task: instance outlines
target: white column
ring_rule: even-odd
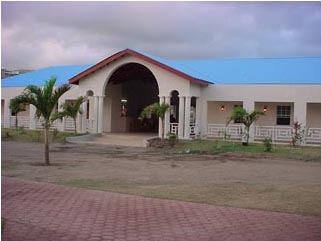
[[[106,96],[99,96],[98,103],[99,101],[98,106],[98,113],[97,118],[98,116],[98,122],[97,133],[102,133],[103,125],[103,109],[104,97]]]
[[[169,108],[167,112],[165,114],[165,133],[164,131],[165,136],[165,138],[170,131],[170,108]],[[168,104],[170,106],[170,98],[171,98],[170,96],[166,96],[165,99],[165,104]]]
[[[98,133],[98,110],[99,106],[98,108],[99,102],[99,96],[95,96],[93,97],[94,99],[94,106],[93,115],[94,113],[93,118],[93,131],[94,133]]]
[[[36,119],[35,115],[36,111],[36,107],[35,106],[30,104],[29,107],[29,129],[36,129]]]
[[[11,111],[9,107],[10,103],[10,99],[5,99],[4,104],[4,127],[6,128],[10,128],[10,123]]]
[[[68,117],[65,117],[61,120],[63,121],[57,120],[58,126],[58,130],[61,131],[65,131],[65,126],[66,118]],[[58,100],[58,112],[60,112],[64,109],[62,109],[62,105],[64,104],[65,100]]]
[[[162,123],[160,117],[159,119],[159,136],[161,139],[162,135]],[[165,97],[163,96],[159,96],[159,102],[160,104],[164,103],[165,99]]]
[[[207,137],[208,127],[208,118],[207,114],[208,110],[208,103],[206,99],[205,98],[201,98],[200,101],[199,100],[202,109],[201,114],[201,124],[200,128],[201,134],[201,138]]]
[[[249,112],[250,112],[254,111],[255,107],[255,102],[251,100],[246,100],[248,101],[243,101],[243,108],[247,110]],[[255,123],[253,123],[250,128],[249,133],[249,142],[253,142],[254,141],[255,131]]]
[[[295,102],[294,105],[293,118],[294,116],[293,122],[294,122],[298,121],[302,128],[304,128],[306,127],[306,123],[307,107],[307,103],[305,102]]]
[[[196,97],[196,112],[195,127],[195,132],[196,136],[199,136],[200,131],[201,131],[200,127],[201,119],[201,102],[200,97]]]
[[[185,122],[184,133],[184,137],[185,139],[189,139],[190,137],[190,112],[191,102],[191,98],[190,96],[186,96],[185,99]]]
[[[184,137],[184,122],[185,124],[184,117],[184,112],[185,100],[183,96],[179,96],[179,116],[178,121],[179,119],[178,128],[178,138],[181,139]]]
[[[82,111],[81,120],[82,118],[81,125],[81,131],[82,133],[86,133],[87,131],[87,102],[89,100],[84,101],[86,102],[83,102],[81,106],[82,106],[81,109],[82,107]]]

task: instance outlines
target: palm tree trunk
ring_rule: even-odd
[[[77,132],[76,119],[77,118],[72,119],[74,120],[74,133],[76,136]]]
[[[50,165],[49,158],[49,143],[48,139],[49,125],[46,123],[44,127],[44,157],[45,165]]]
[[[249,143],[249,136],[250,132],[249,134],[250,130],[250,127],[248,126],[247,125],[245,129],[246,131],[246,145],[250,144]]]
[[[15,126],[17,130],[18,127],[18,117],[16,113],[15,122]]]
[[[161,118],[162,128],[161,138],[163,142],[164,136],[164,135],[165,129],[164,131],[165,126],[165,122],[164,118]]]

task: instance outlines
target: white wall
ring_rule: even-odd
[[[263,104],[271,105],[271,110],[275,108],[270,102],[274,102],[293,103],[292,114],[292,120],[296,121],[297,120],[304,123],[306,118],[304,108],[308,102],[315,103],[321,103],[321,85],[273,85],[262,84],[262,85],[257,84],[247,85],[226,85],[214,84],[204,88],[202,88],[202,115],[201,119],[202,125],[202,134],[205,134],[207,130],[207,121],[208,117],[207,108],[208,110],[207,101],[242,101],[245,108],[253,103],[252,106],[255,107],[255,102],[261,102]],[[261,124],[270,123],[269,125],[274,125],[275,121],[271,123],[267,121],[270,116],[269,113],[267,119],[263,118],[257,122]]]
[[[79,83],[80,92],[85,94],[89,90],[93,90],[94,94],[100,96],[105,94],[105,89],[108,80],[113,73],[120,67],[126,64],[131,63],[138,63],[143,65],[149,69],[153,74],[157,81],[159,89],[159,96],[169,96],[172,90],[179,90],[180,94],[186,96],[190,96],[190,81],[184,79],[172,73],[146,61],[145,61],[133,56],[124,56],[116,61],[111,63],[103,68],[88,76],[80,80]]]

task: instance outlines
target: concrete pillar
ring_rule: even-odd
[[[255,102],[251,100],[248,100],[243,102],[243,108],[247,110],[249,113],[255,110]],[[249,142],[253,142],[254,141],[255,131],[255,123],[253,123],[250,128],[249,133]]]
[[[202,98],[200,98],[200,102],[199,100],[202,109],[201,114],[200,122],[201,124],[200,128],[201,134],[201,138],[203,138],[207,136],[208,126],[208,119],[207,115],[208,109],[208,103],[206,99]]]
[[[162,123],[160,117],[159,119],[159,136],[161,139],[162,135]],[[159,96],[159,103],[161,104],[165,102],[165,97],[163,96]]]
[[[10,105],[10,99],[5,99],[4,104],[4,127],[6,128],[10,128],[10,123],[11,111],[9,107]]]
[[[179,96],[179,116],[178,121],[179,119],[178,128],[178,137],[179,139],[183,139],[184,135],[184,125],[185,121],[184,120],[184,116],[185,98],[183,96]]]
[[[294,119],[293,122],[295,122],[297,121],[301,124],[302,128],[306,127],[306,123],[307,109],[307,103],[302,101],[303,102],[295,102],[294,104],[294,108],[293,115]]]
[[[196,136],[199,136],[200,134],[200,130],[201,132],[200,128],[201,118],[201,102],[200,97],[196,97],[196,112],[195,127],[195,132]]]
[[[35,106],[30,104],[29,107],[29,129],[36,129],[36,119],[35,115],[36,111],[36,107]]]
[[[191,102],[191,98],[190,96],[186,96],[185,99],[185,122],[184,133],[184,137],[185,139],[189,139],[190,137],[190,112]]]
[[[58,120],[56,121],[58,124],[58,130],[61,131],[65,131],[65,126],[66,118],[68,117],[65,117],[61,120],[63,121]],[[65,102],[65,100],[58,100],[58,112],[59,112],[63,111],[62,106]]]
[[[165,138],[170,131],[170,108],[165,114],[165,133],[164,131],[165,136]],[[166,96],[165,99],[165,104],[168,104],[170,107],[170,98],[171,98],[170,96]]]
[[[98,111],[99,106],[98,108],[99,102],[99,96],[95,96],[93,97],[94,99],[94,103],[93,114],[94,112],[93,119],[93,131],[94,133],[98,133],[98,113],[99,109]]]
[[[106,96],[99,96],[98,101],[98,114],[97,116],[98,120],[97,133],[102,133],[103,125],[103,111],[104,97]]]
[[[86,100],[86,101],[82,103],[81,108],[82,108],[81,123],[81,131],[82,133],[86,133],[87,131],[87,101],[89,100]]]

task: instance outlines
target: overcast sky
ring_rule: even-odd
[[[1,65],[10,69],[21,68],[30,68],[34,69],[56,65],[83,64],[93,64],[122,49],[131,48],[170,59],[213,58],[268,57],[321,56],[321,2],[315,2],[200,2],[1,2],[2,8]]]

